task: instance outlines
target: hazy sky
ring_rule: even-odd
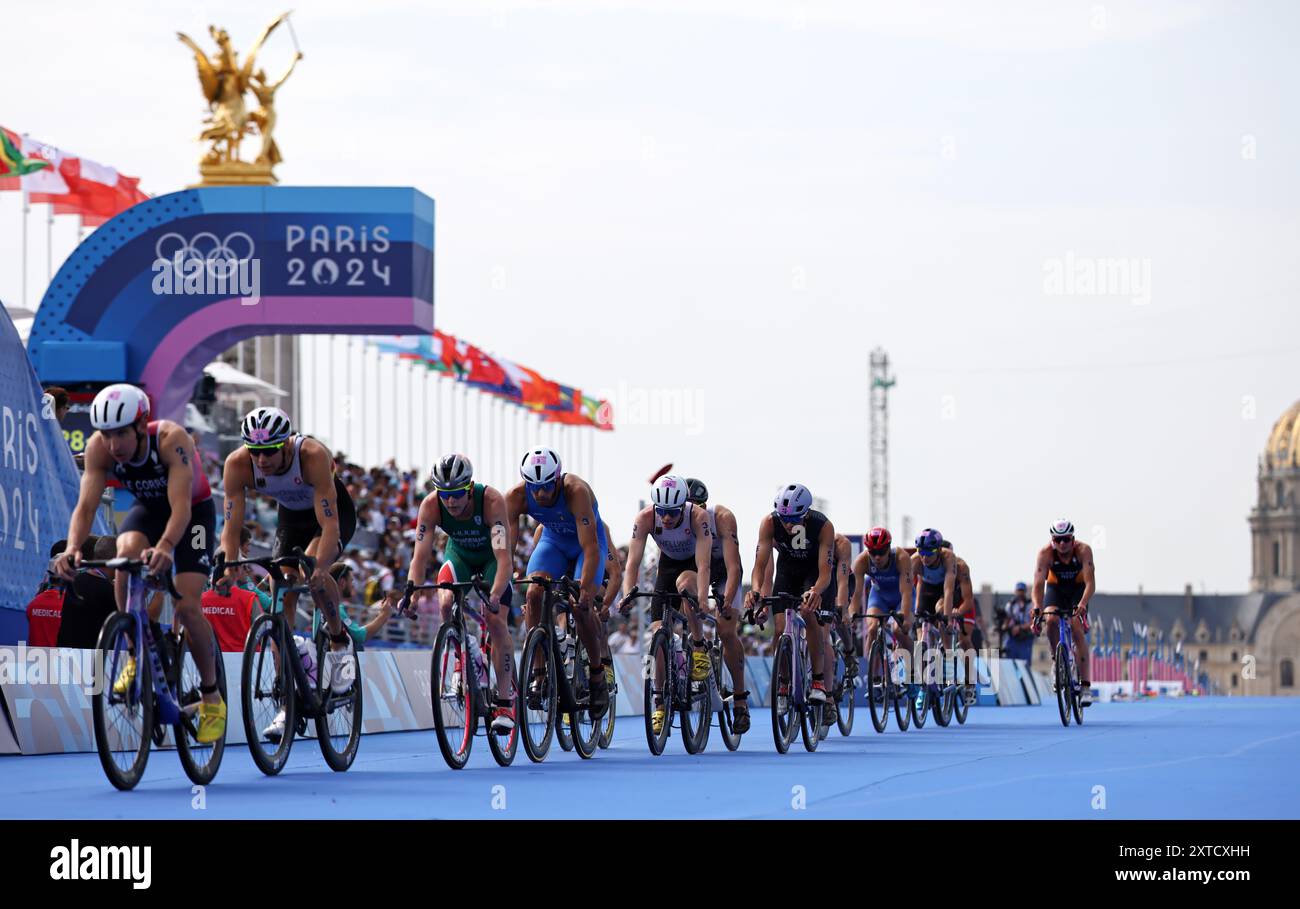
[[[891,395],[891,528],[935,526],[955,540],[977,580],[1003,588],[1028,575],[1050,519],[1064,514],[1097,543],[1100,589],[1245,591],[1250,570],[1248,512],[1255,499],[1256,460],[1276,416],[1300,396],[1297,242],[1300,238],[1298,10],[1291,2],[999,3],[565,2],[536,3],[296,3],[293,25],[306,58],[278,96],[283,184],[411,184],[437,199],[436,321],[445,329],[587,390],[682,391],[700,407],[671,425],[626,426],[599,439],[598,498],[621,539],[650,470],[671,459],[739,513],[748,568],[756,523],[780,483],[801,481],[826,500],[837,528],[859,532],[868,525],[867,356],[875,345],[889,350],[898,382]],[[153,195],[195,182],[201,100],[190,55],[173,35],[184,30],[206,47],[209,22],[227,27],[241,54],[275,11],[264,3],[146,4],[16,6],[0,29],[0,57],[11,77],[0,100],[0,124],[137,175]],[[0,195],[0,297],[19,298],[17,194]],[[293,47],[285,31],[270,39],[261,62],[276,75]],[[45,279],[44,227],[33,216],[32,287]],[[62,218],[54,243],[58,260],[71,249],[76,229]],[[1116,277],[1123,262],[1128,282],[1087,286],[1091,267]]]

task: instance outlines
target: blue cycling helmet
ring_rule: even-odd
[[[936,551],[942,547],[944,540],[942,535],[938,530],[931,528],[925,528],[915,540],[915,545],[918,550],[923,551]]]

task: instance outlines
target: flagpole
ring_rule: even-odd
[[[53,233],[54,219],[53,204],[47,206],[48,210],[47,225],[47,285],[52,282],[53,272],[52,266],[53,256]]]
[[[28,310],[27,282],[28,260],[28,215],[30,210],[28,189],[23,184],[22,191],[22,219],[21,242],[21,307]]]

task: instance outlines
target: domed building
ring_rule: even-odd
[[[1300,404],[1298,400],[1274,423],[1258,466],[1257,503],[1248,516],[1253,554],[1249,594],[1197,595],[1189,583],[1181,594],[1134,594],[1096,593],[1089,609],[1095,633],[1100,623],[1120,622],[1126,651],[1133,626],[1145,627],[1153,649],[1159,635],[1170,645],[1178,642],[1201,678],[1212,690],[1231,695],[1300,695],[1295,672],[1300,659]],[[1039,670],[1051,665],[1045,635],[1035,645],[1034,664]],[[996,593],[997,601],[1004,602],[1010,595]]]

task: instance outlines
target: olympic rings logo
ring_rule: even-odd
[[[205,231],[197,234],[187,240],[183,235],[173,232],[166,233],[159,237],[155,245],[157,261],[169,263],[178,268],[184,268],[192,262],[201,262],[209,273],[224,276],[230,276],[238,266],[252,259],[255,251],[255,244],[249,235],[241,231],[233,231],[223,239],[214,233]]]

